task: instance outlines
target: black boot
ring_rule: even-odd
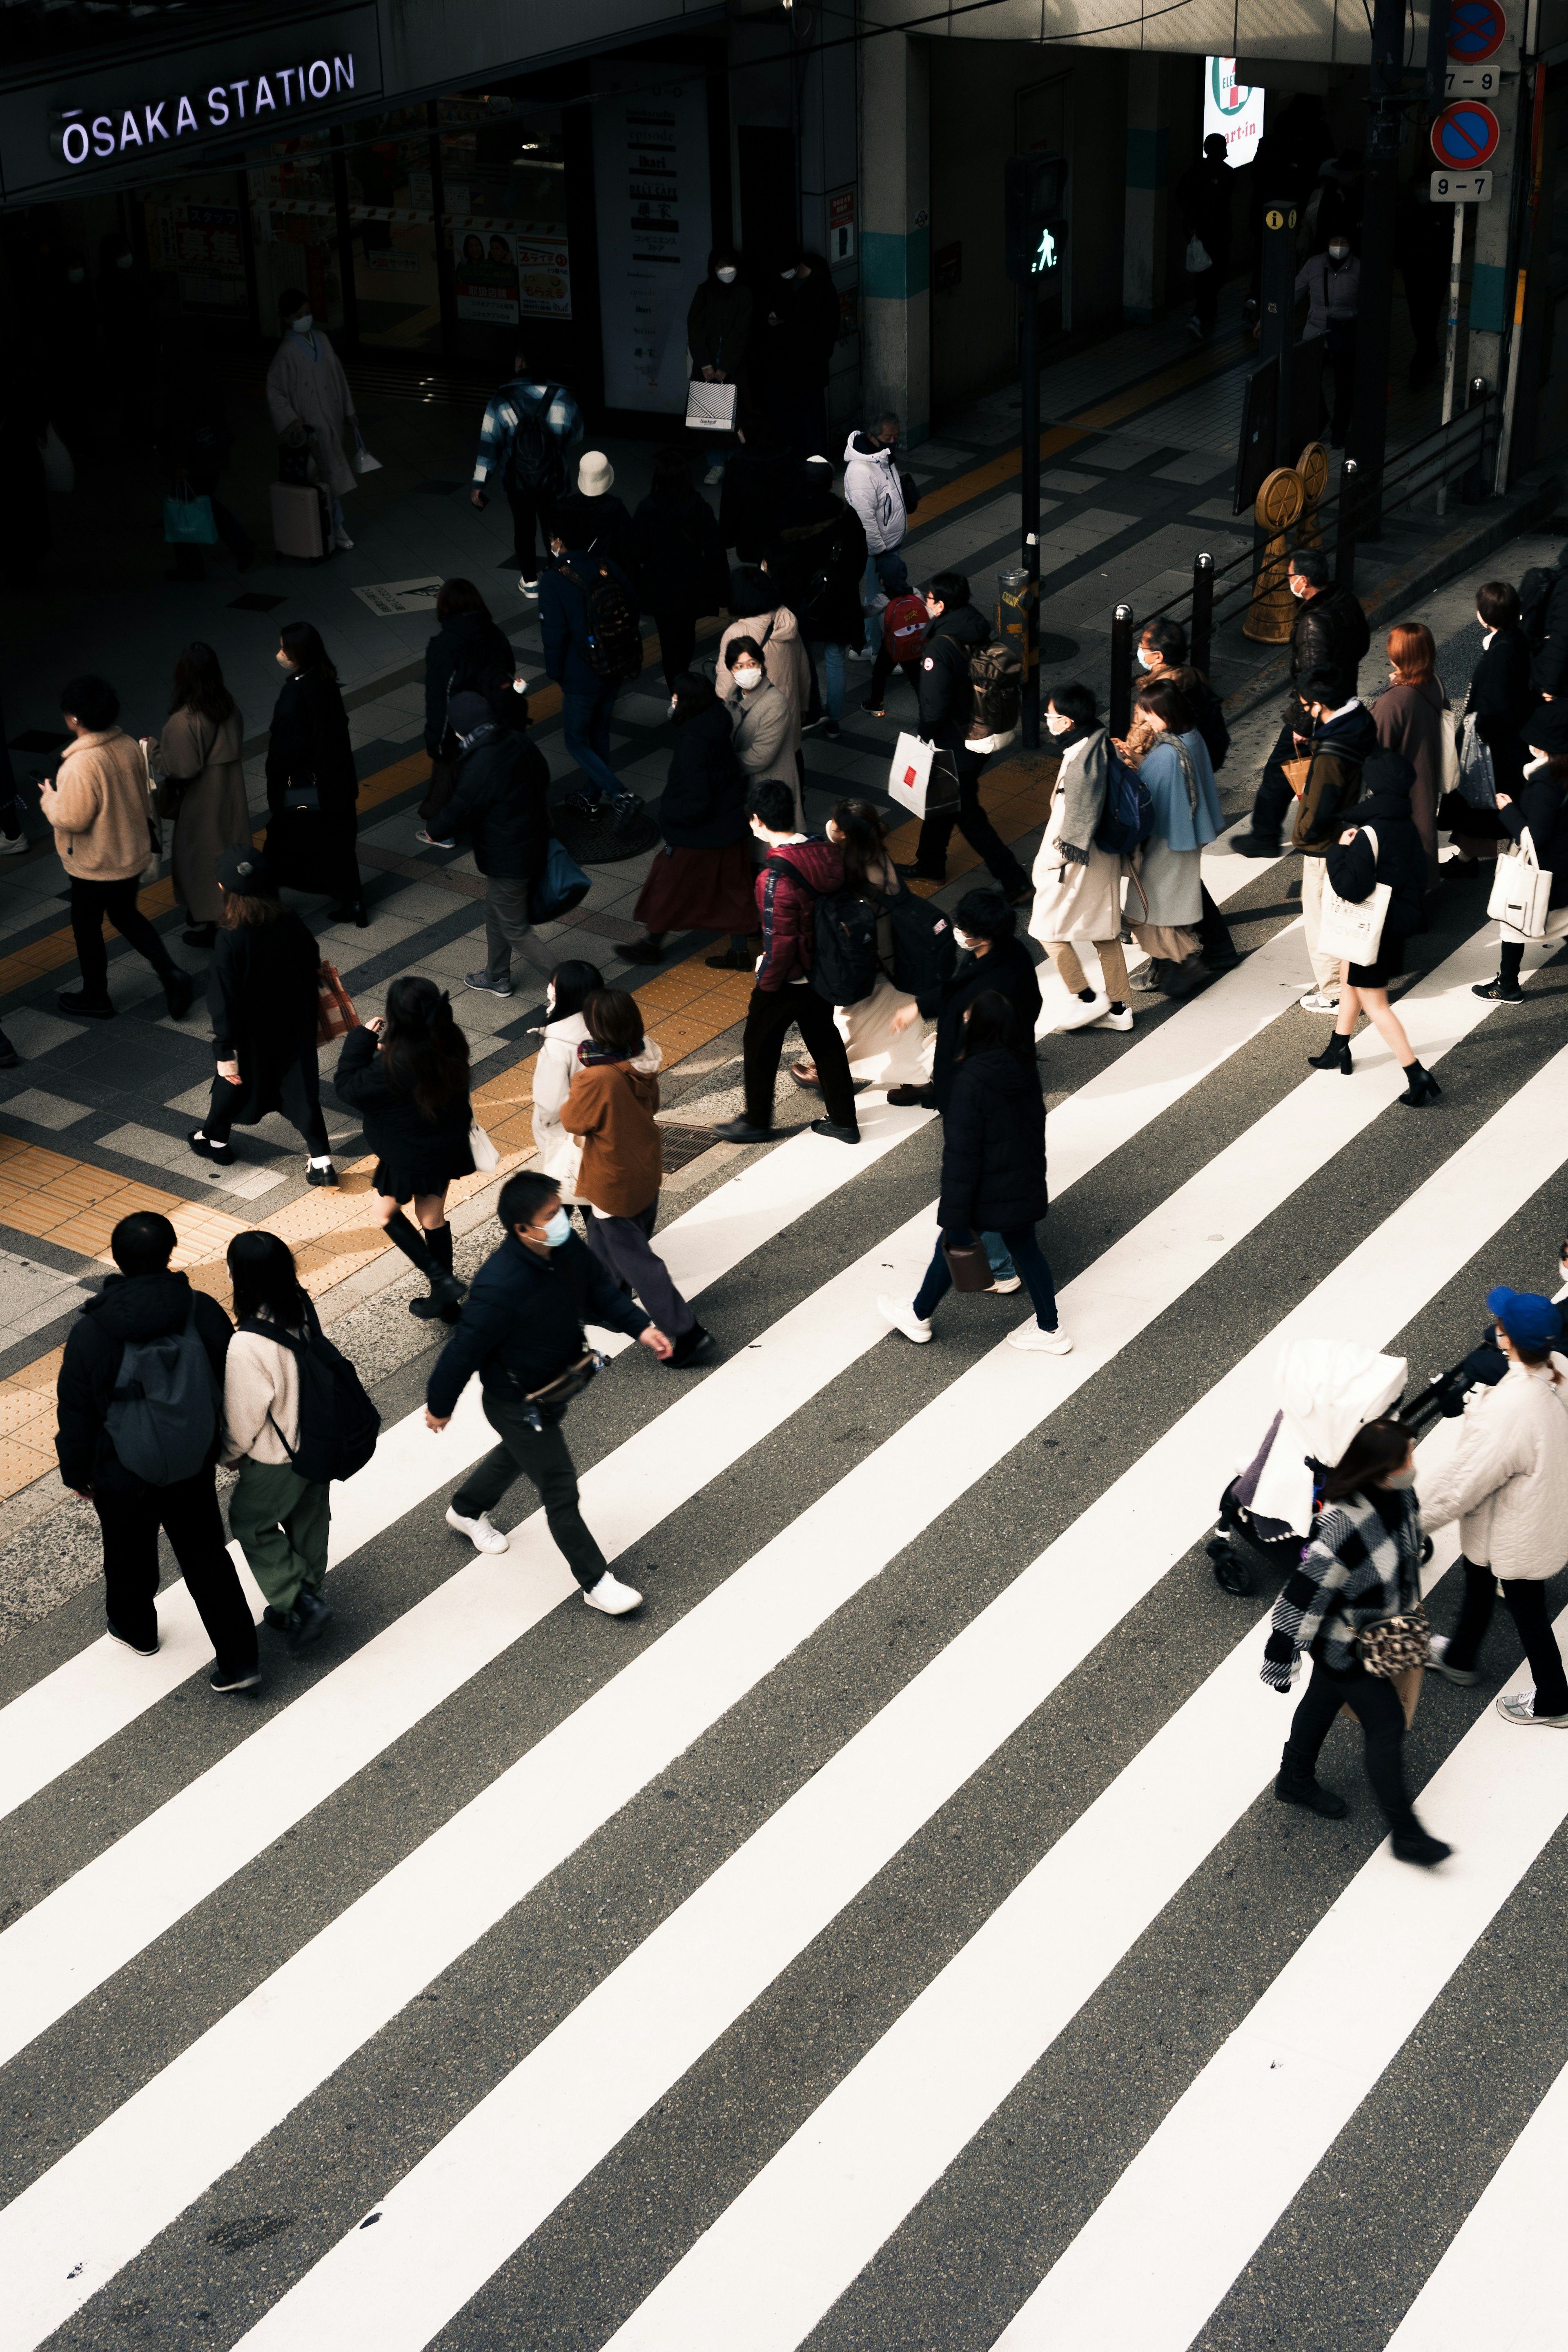
[[[1343,1817],[1348,1810],[1345,1801],[1319,1783],[1313,1775],[1294,1770],[1282,1759],[1274,1791],[1278,1801],[1301,1807],[1322,1818],[1336,1819]]]
[[[1439,1097],[1441,1090],[1433,1076],[1417,1060],[1406,1067],[1406,1074],[1408,1083],[1406,1092],[1397,1099],[1407,1107],[1426,1107]]]
[[[623,945],[621,951],[622,961],[650,964],[655,964],[663,961],[664,951],[663,943],[664,933],[650,933],[641,939]]]
[[[1310,1066],[1321,1070],[1338,1070],[1344,1075],[1353,1074],[1353,1066],[1350,1036],[1335,1032],[1331,1037],[1329,1045],[1322,1054],[1307,1057]]]
[[[453,1325],[459,1319],[461,1299],[466,1286],[453,1276],[453,1234],[449,1223],[433,1229],[425,1229],[424,1238],[427,1253],[432,1264],[430,1297],[410,1301],[410,1311],[423,1319],[437,1318]]]

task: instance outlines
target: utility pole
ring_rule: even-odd
[[[1361,483],[1356,537],[1370,540],[1381,537],[1381,499],[1386,434],[1386,404],[1395,255],[1398,157],[1403,110],[1409,101],[1401,91],[1406,0],[1375,0],[1359,306],[1356,336],[1356,383],[1348,448],[1357,464]]]

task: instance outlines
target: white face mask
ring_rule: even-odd
[[[1300,575],[1291,572],[1288,577],[1290,590],[1292,595],[1300,600],[1309,593],[1309,583]]]
[[[793,268],[785,269],[780,272],[781,278],[787,280],[792,280],[794,274]]]
[[[1335,263],[1342,263],[1348,257],[1349,250],[1347,246],[1336,244],[1329,247],[1330,257]]]
[[[556,993],[554,982],[547,984],[546,1000],[547,1011],[553,1013],[556,1003]]]
[[[559,1207],[544,1228],[543,1238],[549,1247],[554,1248],[561,1246],[570,1238],[571,1229],[570,1215],[564,1207]]]
[[[1137,650],[1137,658],[1141,667],[1147,670],[1152,670],[1159,666],[1160,656],[1150,652],[1140,645]]]
[[[732,673],[735,682],[743,691],[752,690],[760,683],[762,672],[755,667],[736,668]]]
[[[1399,1490],[1414,1488],[1416,1482],[1416,1470],[1413,1466],[1387,1473],[1383,1482],[1387,1488]]]
[[[669,714],[673,718],[677,714],[677,698],[672,696],[669,705]]]
[[[956,943],[960,949],[968,951],[973,951],[976,944],[974,940],[956,928],[954,935]]]
[[[727,285],[735,281],[737,273],[734,267],[720,267],[716,273],[718,282]]]
[[[1047,723],[1049,730],[1053,734],[1060,735],[1071,730],[1073,721],[1068,717],[1050,709],[1047,714]]]
[[[308,334],[313,327],[313,313],[307,311],[301,313],[291,321],[293,331],[302,335]]]

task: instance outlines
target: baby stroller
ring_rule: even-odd
[[[1217,1527],[1205,1547],[1219,1586],[1234,1595],[1250,1594],[1264,1572],[1280,1580],[1299,1561],[1312,1531],[1328,1467],[1340,1462],[1359,1427],[1391,1412],[1404,1394],[1408,1362],[1349,1343],[1295,1340],[1282,1349],[1275,1372],[1276,1410],[1256,1453],[1228,1484],[1219,1501]],[[1455,1380],[1464,1381],[1463,1367],[1435,1379],[1399,1412],[1415,1435],[1452,1406]],[[1429,1538],[1423,1548],[1423,1560],[1431,1556]]]

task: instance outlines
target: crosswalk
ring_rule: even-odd
[[[164,1593],[156,1661],[92,1641],[0,1705],[0,1857],[28,1858],[28,1899],[0,1911],[0,2110],[13,2114],[0,2213],[0,2352],[99,2343],[106,2324],[278,2352],[568,2342],[653,2352],[889,2346],[1218,2345],[1239,2282],[1290,2304],[1292,2264],[1333,2293],[1334,2253],[1303,2251],[1291,2223],[1438,2005],[1473,1996],[1477,1954],[1568,1822],[1568,1742],[1518,1737],[1476,1695],[1436,1690],[1412,1735],[1422,1810],[1457,1853],[1430,1878],[1388,1856],[1348,1738],[1324,1759],[1355,1802],[1350,1825],[1308,1839],[1266,1796],[1289,1713],[1256,1676],[1266,1601],[1219,1595],[1200,1549],[1222,1486],[1260,1436],[1281,1344],[1324,1336],[1409,1352],[1416,1379],[1468,1346],[1486,1280],[1538,1286],[1557,1245],[1568,1141],[1568,1033],[1537,950],[1518,1013],[1471,993],[1494,967],[1495,932],[1452,913],[1400,1015],[1445,1097],[1417,1120],[1397,1105],[1399,1072],[1369,1031],[1350,1083],[1304,1069],[1323,1026],[1299,1014],[1301,931],[1282,892],[1271,931],[1237,970],[1109,1052],[1045,1034],[1052,1211],[1046,1231],[1071,1355],[1030,1358],[1001,1344],[1016,1305],[950,1300],[925,1350],[887,1335],[876,1294],[913,1290],[932,1245],[939,1131],[928,1115],[864,1097],[860,1150],[799,1134],[671,1222],[660,1245],[724,1343],[712,1370],[678,1382],[632,1351],[574,1421],[586,1514],[611,1558],[662,1561],[641,1620],[593,1622],[535,1511],[499,1557],[468,1556],[441,1521],[446,1494],[492,1439],[471,1391],[442,1437],[407,1410],[334,1502],[332,1574],[354,1593],[379,1556],[420,1563],[408,1604],[355,1637],[353,1613],[280,1701],[204,1748],[183,1713],[204,1644],[182,1586]],[[1515,2265],[1539,2277],[1566,2135],[1563,2077],[1534,2110],[1489,2123],[1496,2178],[1468,2215],[1416,2162],[1385,2189],[1424,2218],[1431,2259],[1376,2340],[1417,2352],[1469,2343]],[[1169,2026],[1154,1987],[1190,1970],[1195,1907],[1233,1889],[1234,1926],[1202,1965],[1235,1981]],[[1064,2116],[1085,2088],[1122,2126],[1071,2141]],[[1258,866],[1208,858],[1217,897],[1260,880]],[[147,1803],[126,1810],[140,1762],[166,1755]],[[68,1818],[70,1864],[56,1874],[36,1861]]]

